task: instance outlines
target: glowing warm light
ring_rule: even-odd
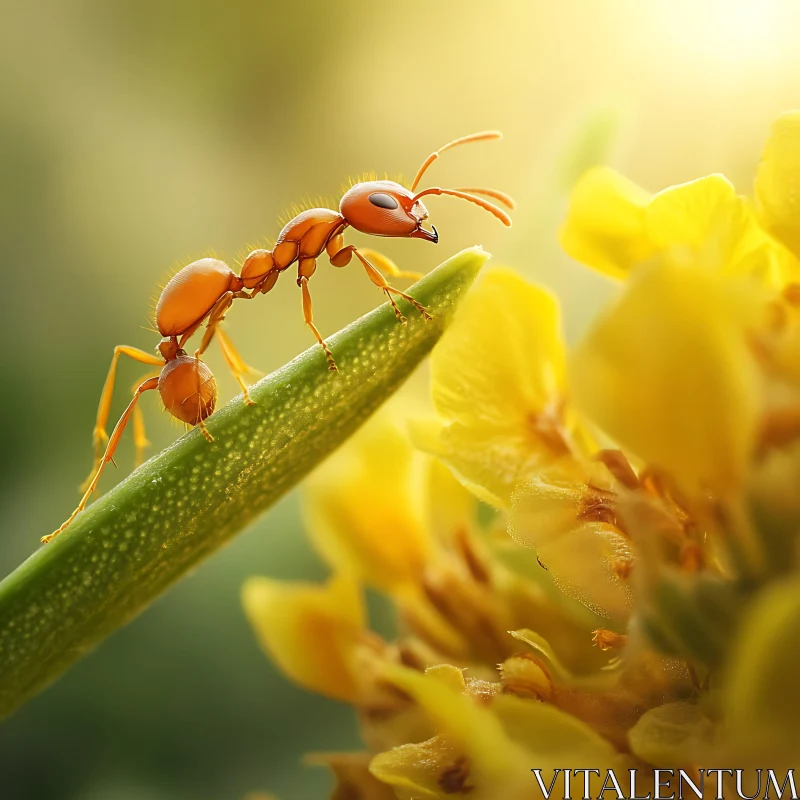
[[[654,21],[660,30],[661,38],[672,41],[694,61],[699,57],[710,63],[744,66],[746,62],[769,62],[772,56],[790,43],[790,32],[800,17],[800,4],[791,0],[711,0],[707,2],[677,3],[668,7],[661,5],[655,7]]]

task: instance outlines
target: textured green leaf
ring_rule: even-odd
[[[0,584],[0,715],[7,715],[48,684],[106,636],[137,615],[174,582],[234,536],[298,482],[357,429],[397,389],[440,337],[455,307],[488,256],[480,247],[460,252],[413,286],[408,293],[427,307],[435,318],[427,323],[409,308],[407,326],[399,325],[387,303],[328,339],[340,372],[329,373],[321,348],[313,347],[253,387],[254,406],[245,406],[238,397],[210,417],[208,427],[216,440],[210,445],[196,429],[156,456],[81,514],[67,531],[32,556]]]

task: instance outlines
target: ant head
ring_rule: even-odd
[[[439,157],[441,153],[453,147],[475,142],[500,139],[503,135],[496,131],[484,131],[453,140],[428,156],[418,171],[409,190],[392,180],[372,181],[356,184],[347,191],[340,202],[340,212],[348,224],[357,230],[368,234],[381,236],[422,238],[437,243],[439,234],[432,225],[432,231],[424,230],[421,223],[429,215],[421,199],[425,195],[453,196],[477,205],[490,213],[507,226],[511,226],[511,219],[508,214],[491,200],[497,201],[512,211],[515,206],[513,199],[503,192],[488,188],[449,188],[433,187],[416,191],[421,179],[427,170]]]
[[[422,238],[435,243],[439,240],[435,227],[431,232],[422,228],[422,223],[429,215],[423,203],[416,198],[413,192],[393,181],[385,180],[377,180],[355,184],[345,193],[340,202],[340,212],[349,225],[361,232],[377,236]]]

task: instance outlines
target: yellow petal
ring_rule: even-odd
[[[445,425],[433,420],[413,421],[410,427],[412,441],[421,450],[441,460],[451,468],[460,481],[482,501],[499,508],[507,508],[514,488],[524,477],[543,468],[554,456],[535,442],[529,433],[508,430],[496,432],[482,428],[467,427],[460,423]]]
[[[391,409],[372,420],[341,450],[334,455],[310,478],[306,506],[311,539],[318,550],[331,565],[382,591],[395,592],[417,584],[431,552],[430,538],[423,516],[423,474],[407,435]]]
[[[762,222],[766,229],[787,246],[796,256],[800,256],[800,111],[792,111],[781,115],[774,123],[763,153],[755,181],[755,193]]]
[[[584,518],[582,512],[587,489],[586,482],[574,476],[551,472],[533,477],[515,490],[508,531],[519,544],[535,548],[537,555],[561,590],[603,617],[626,620],[632,608],[632,592],[621,576],[632,561],[633,555],[628,539],[613,525],[605,521]]]
[[[646,212],[646,227],[648,235],[656,247],[665,248],[684,243],[695,249],[701,247],[710,235],[715,233],[717,228],[727,226],[728,218],[742,218],[743,200],[737,196],[733,185],[722,175],[715,174],[683,184],[672,186],[656,194],[649,203]]]
[[[543,410],[559,395],[564,385],[565,351],[561,336],[560,313],[557,301],[549,292],[526,281],[512,270],[494,269],[487,272],[463,302],[460,312],[435,350],[432,358],[433,398],[436,408],[443,417],[470,425],[497,428],[519,426],[519,418],[527,413]]]
[[[439,736],[423,742],[401,745],[374,757],[370,764],[370,771],[379,781],[391,787],[399,800],[442,800],[465,795],[475,800],[490,800],[485,794],[475,795],[475,786],[469,773],[469,762],[457,747]]]
[[[244,585],[242,595],[244,609],[261,645],[287,676],[304,687],[337,699],[356,703],[363,694],[364,676],[360,674],[366,636],[364,611],[358,586],[345,576],[335,576],[324,585],[284,582],[263,578],[251,578]]]
[[[654,196],[647,209],[646,216],[647,233],[655,247],[671,251],[674,258],[688,261],[695,260],[702,265],[735,274],[756,268],[751,259],[752,252],[768,241],[751,213],[745,199],[737,195],[734,187],[724,176],[715,174],[684,184],[670,187]]]
[[[752,448],[759,404],[758,374],[745,337],[759,303],[750,284],[729,280],[704,269],[682,267],[663,261],[641,271],[618,304],[603,315],[576,351],[571,370],[574,397],[582,409],[626,450],[648,464],[668,471],[686,492],[706,490],[725,492],[739,486]]]
[[[536,765],[540,764],[545,768],[560,768],[567,763],[580,764],[581,768],[600,768],[603,775],[607,768],[618,766],[619,759],[612,745],[581,720],[549,704],[526,700],[509,695],[500,695],[493,700],[493,709],[509,738],[530,753]]]
[[[439,747],[447,747],[450,760],[460,757],[465,772],[463,783],[472,787],[470,795],[483,800],[500,797],[510,800],[523,800],[522,789],[529,789],[528,754],[508,738],[500,722],[490,709],[479,704],[452,681],[450,675],[422,674],[406,668],[393,667],[385,672],[387,679],[414,698],[439,732],[441,738]],[[448,765],[435,761],[427,767],[438,777],[436,783],[440,784],[442,769]],[[371,766],[373,773],[383,780],[387,779],[377,773],[386,762],[378,759]]]
[[[564,388],[565,352],[560,333],[560,316],[557,302],[549,293],[526,282],[510,270],[489,271],[463,302],[462,308],[432,355],[432,389],[434,405],[446,424],[437,431],[428,426],[417,439],[425,450],[444,459],[465,481],[483,487],[487,495],[505,504],[519,479],[540,464],[564,454],[566,447],[560,427],[560,409]]]
[[[477,499],[454,476],[452,472],[439,459],[428,459],[425,475],[425,493],[426,515],[430,522],[431,527],[439,539],[448,544],[462,531],[469,531],[475,526],[477,514]]]
[[[409,775],[409,770],[424,768],[424,779],[416,777],[414,784],[432,793],[406,796],[437,797],[436,786],[440,787],[444,764],[440,752],[446,752],[448,764],[460,764],[463,788],[469,787],[469,796],[485,800],[526,800],[531,796],[530,767],[540,768],[548,786],[553,776],[553,769],[578,764],[583,768],[600,769],[616,766],[619,762],[613,747],[583,722],[545,703],[502,694],[471,698],[468,684],[463,691],[452,678],[430,673],[423,675],[404,668],[393,668],[386,674],[390,681],[412,696],[431,719],[439,734],[434,740],[424,743],[427,749],[426,759],[416,745],[378,756],[370,768],[382,780],[395,781],[400,774]]]
[[[573,190],[567,217],[560,233],[560,240],[566,252],[572,257],[611,277],[624,279],[632,267],[650,257],[654,251],[645,231],[645,210],[650,196],[646,191],[608,167],[595,167],[584,175]]]
[[[709,752],[713,733],[713,725],[696,705],[684,702],[676,702],[662,705],[647,711],[629,732],[629,741],[635,755],[657,767],[669,768],[694,763],[705,763],[704,754]]]
[[[764,231],[757,221],[752,204],[737,194],[734,187],[724,176],[715,174],[684,184],[667,188],[653,197],[646,211],[646,228],[653,245],[661,251],[667,251],[674,260],[718,270],[727,275],[752,276],[765,285],[779,289],[797,274],[798,266],[797,259]]]

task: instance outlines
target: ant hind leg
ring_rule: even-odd
[[[104,447],[109,439],[106,429],[112,401],[119,355],[125,355],[140,363],[153,366],[163,367],[164,359],[134,347],[122,345],[115,348],[108,374],[102,391],[93,434],[93,441],[95,453],[93,466],[89,475],[80,487],[80,491],[85,491],[92,479],[100,464]]]
[[[59,534],[64,531],[75,518],[86,506],[101,477],[106,464],[113,460],[113,456],[126,426],[136,407],[141,394],[146,391],[157,389],[158,385],[158,378],[154,377],[143,382],[137,389],[132,400],[118,421],[109,439],[108,444],[101,460],[78,506],[66,521],[58,529],[48,536],[42,537],[41,542],[48,543]]]
[[[133,410],[132,417],[133,435],[135,451],[135,467],[139,466],[143,463],[145,450],[151,445],[147,438],[144,417],[140,406],[137,404]],[[143,381],[154,377],[158,379],[159,373],[152,373],[146,375],[134,384],[132,391],[135,396],[139,386]]]

